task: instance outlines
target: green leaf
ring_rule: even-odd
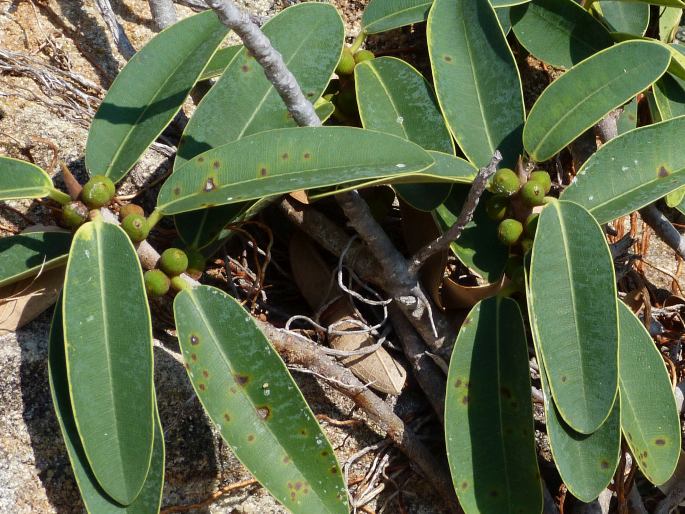
[[[460,237],[450,245],[452,251],[463,264],[483,278],[489,284],[497,282],[502,276],[508,256],[508,250],[499,240],[497,234],[498,223],[489,218],[486,213],[484,206],[490,194],[485,192],[476,210],[472,221],[467,224]],[[468,194],[470,187],[458,187],[454,186],[450,196],[435,212],[436,219],[444,232],[453,225],[456,221]]]
[[[512,26],[511,23],[511,7],[503,7],[497,8],[495,10],[499,23],[505,36],[510,32]]]
[[[159,416],[155,407],[155,423],[154,440],[150,468],[141,492],[129,506],[123,506],[116,503],[104,493],[93,474],[80,440],[71,406],[65,356],[65,350],[62,327],[62,311],[60,299],[54,312],[49,342],[48,363],[48,371],[53,405],[62,435],[81,496],[88,512],[99,514],[149,514],[159,512],[162,496],[164,473],[164,438]]]
[[[174,166],[175,171],[196,155],[249,135],[267,130],[296,126],[279,95],[266,77],[260,65],[243,48],[231,62],[219,80],[201,101],[186,128],[180,143]],[[285,62],[298,81],[308,99],[313,102],[320,97],[327,85],[340,57],[344,40],[344,28],[341,18],[333,5],[310,2],[289,7],[267,22],[262,29],[273,45],[282,55]],[[301,37],[292,37],[296,33],[301,33]]]
[[[243,48],[243,45],[236,45],[220,49],[214,54],[202,73],[198,81],[202,81],[222,75],[230,63]]]
[[[52,182],[49,176],[43,169],[28,162],[8,157],[0,156],[0,200],[39,198],[48,196],[53,188]]]
[[[211,150],[194,158],[170,176],[159,193],[158,209],[166,214],[174,214],[208,207],[240,202],[293,191],[416,173],[433,165],[433,158],[418,146],[401,138],[387,134],[348,127],[302,127],[276,130],[253,135]]]
[[[619,462],[621,437],[619,410],[619,402],[615,401],[611,413],[605,422],[594,432],[588,435],[580,434],[569,427],[560,416],[554,403],[540,347],[535,316],[532,306],[533,293],[530,288],[528,270],[530,259],[530,253],[525,255],[526,266],[524,264],[526,295],[531,331],[543,390],[547,430],[554,461],[563,481],[573,495],[585,502],[589,502],[596,498],[611,481]]]
[[[128,236],[116,225],[95,221],[84,224],[75,234],[68,260],[63,297],[63,323],[68,376],[73,413],[83,448],[94,475],[104,491],[119,504],[128,505],[138,496],[147,476],[152,454],[154,421],[152,339],[151,320],[138,256]]]
[[[646,4],[672,7],[676,7],[685,8],[685,3],[681,0],[620,0],[629,3],[635,2],[646,3]]]
[[[668,207],[673,208],[679,207],[685,198],[685,186],[670,193],[665,197],[665,201]]]
[[[621,428],[644,476],[656,485],[663,484],[671,477],[675,469],[680,455],[681,437],[679,415],[669,375],[661,355],[642,323],[624,303],[618,301],[619,307],[620,339],[619,358],[619,386],[621,406]]]
[[[578,203],[590,211],[599,223],[605,223],[635,211],[677,189],[685,184],[685,154],[682,150],[682,135],[685,130],[685,116],[639,128],[623,134],[604,145],[584,163],[577,174],[576,179],[562,194],[562,199]]]
[[[382,57],[358,64],[355,68],[355,82],[359,114],[364,128],[393,134],[418,144],[425,149],[454,154],[454,144],[430,85],[416,69],[402,60],[390,57]],[[415,208],[426,211],[432,210],[442,203],[450,193],[451,184],[427,184],[396,185],[395,188],[402,198]]]
[[[662,120],[667,120],[685,115],[685,80],[679,78],[665,73],[653,86],[653,90],[654,98]]]
[[[535,448],[527,342],[520,310],[516,302],[507,298],[492,297],[476,304],[467,317],[458,335],[450,363],[445,402],[445,432],[447,451],[454,487],[462,507],[467,514],[541,513],[542,507],[542,493]]]
[[[72,233],[51,231],[49,232],[33,232],[0,238],[0,287],[4,286],[36,274],[42,270],[46,271],[65,263],[71,242]]]
[[[617,357],[618,351],[618,328],[615,278],[612,258],[601,228],[586,210],[572,202],[556,201],[542,209],[532,252],[530,286],[532,292],[531,305],[539,339],[539,344],[555,402],[560,414],[570,427],[579,432],[589,434],[598,429],[607,418],[614,403],[618,385]]]
[[[513,165],[522,151],[521,132],[524,121],[524,110],[520,79],[515,61],[492,7],[487,0],[436,0],[430,13],[427,30],[428,45],[437,96],[447,122],[461,149],[470,161],[480,168],[488,164],[495,150],[499,149],[504,157],[504,165]]]
[[[205,247],[216,239],[227,224],[237,217],[247,206],[245,203],[238,203],[210,209],[205,209],[199,212],[191,212],[180,214],[174,217],[175,224],[179,237],[188,247],[193,248],[200,249]]]
[[[669,43],[673,41],[683,15],[683,7],[659,7],[658,13],[659,39],[665,43]]]
[[[612,46],[614,42],[607,30],[581,6],[573,0],[534,0],[528,3],[512,8],[511,17],[514,33],[519,42],[533,55],[539,59],[556,67],[569,68],[605,48]]]
[[[644,35],[649,25],[649,5],[645,3],[635,2],[628,2],[621,0],[601,0],[594,5],[598,5],[601,12],[602,20],[612,32],[624,33],[638,35]]]
[[[618,118],[617,124],[618,136],[628,131],[636,128],[638,119],[637,106],[638,108],[637,96],[623,106],[623,109]]]
[[[425,21],[432,4],[434,0],[371,0],[364,10],[362,17],[362,31],[368,34],[373,34],[382,32],[408,25]]]
[[[670,61],[670,53],[661,44],[645,41],[627,41],[602,51],[576,65],[555,81],[541,94],[531,110],[523,132],[524,145],[532,158],[539,162],[549,159],[601,119],[606,114],[635,96],[659,78],[666,70]]]
[[[90,129],[86,149],[86,167],[92,175],[106,175],[115,182],[123,178],[149,146],[175,117],[208,62],[228,31],[211,10],[184,19],[158,34],[143,48],[133,56],[116,78],[96,114]]]
[[[671,53],[671,63],[668,69],[670,73],[679,78],[685,80],[685,48],[680,44],[672,44],[666,45]]]
[[[496,9],[514,6],[526,3],[531,0],[490,0],[490,4]]]
[[[174,313],[180,345],[192,384],[204,408],[238,458],[274,497],[292,512],[331,513],[348,514],[346,487],[333,451],[302,395],[279,356],[245,310],[232,298],[216,288],[200,286],[179,293],[174,302]]]

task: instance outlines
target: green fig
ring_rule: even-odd
[[[113,182],[108,177],[101,175],[95,175],[83,187],[81,194],[81,199],[85,205],[92,209],[97,209],[106,205],[111,201],[115,193],[115,187]]]
[[[518,176],[513,170],[506,168],[502,168],[496,172],[490,183],[490,188],[493,193],[506,196],[510,196],[518,192],[521,186]]]
[[[149,270],[144,273],[144,280],[147,293],[151,296],[163,296],[169,291],[171,284],[170,280],[166,274],[160,270],[156,269],[152,270]]]
[[[149,225],[145,217],[138,214],[128,214],[123,220],[121,224],[122,229],[127,233],[132,242],[137,243],[146,239],[149,233]]]
[[[139,215],[144,217],[145,215],[143,208],[138,205],[130,203],[125,205],[120,208],[120,218],[121,220],[125,219],[128,215],[133,214]]]
[[[549,193],[551,189],[551,180],[550,176],[546,171],[542,170],[533,171],[530,176],[529,181],[535,181],[540,183],[544,188],[545,194]]]
[[[175,276],[171,278],[171,286],[174,290],[179,291],[181,291],[185,289],[188,289],[190,286],[186,280],[180,276]]]
[[[531,238],[534,238],[538,223],[539,217],[539,213],[531,213],[527,218],[524,224],[524,227],[526,235]]]
[[[187,249],[186,252],[188,259],[188,266],[187,271],[193,278],[198,277],[204,272],[206,263],[206,259],[204,255],[198,250],[194,249]]]
[[[172,278],[185,272],[188,266],[188,258],[184,251],[177,248],[169,248],[163,252],[160,258],[159,264],[159,268]]]
[[[493,195],[486,200],[485,206],[485,210],[488,217],[495,221],[500,221],[504,219],[506,215],[509,206],[509,202],[507,198],[503,196],[499,195]]]
[[[375,57],[374,53],[368,50],[360,50],[354,54],[354,59],[357,64],[358,64],[365,61],[373,60]]]
[[[344,47],[340,60],[335,70],[338,75],[349,75],[353,74],[356,63],[355,58],[351,51],[349,47]]]
[[[545,196],[544,185],[537,181],[529,181],[521,188],[520,195],[525,204],[532,207],[543,205]]]
[[[523,232],[523,225],[517,220],[509,218],[502,221],[498,228],[498,236],[501,242],[507,246],[511,246],[517,243]]]
[[[62,207],[61,220],[61,224],[66,228],[74,230],[80,226],[88,219],[89,213],[88,209],[81,201],[72,201]]]

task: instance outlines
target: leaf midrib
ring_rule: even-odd
[[[496,332],[495,342],[496,346],[495,350],[496,368],[496,388],[495,395],[497,399],[497,411],[499,420],[498,425],[498,433],[503,454],[504,477],[507,499],[507,505],[513,505],[511,495],[511,486],[509,478],[507,451],[507,446],[505,442],[504,431],[503,397],[501,393],[501,336],[500,331],[501,311],[501,307],[503,300],[498,298],[496,301],[496,324],[495,328]]]

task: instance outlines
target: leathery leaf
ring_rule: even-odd
[[[68,254],[72,235],[67,232],[31,232],[0,238],[0,282],[0,287],[4,286],[36,274],[43,270],[47,270],[65,263]]]
[[[237,457],[278,501],[293,512],[348,513],[348,505],[346,487],[331,446],[281,359],[246,311],[232,298],[216,288],[201,286],[178,293],[174,303],[174,313],[181,349],[192,384],[207,413]]]
[[[52,181],[45,171],[39,167],[31,163],[10,157],[0,156],[0,201],[4,200],[17,199],[40,198],[48,196],[53,188]]]
[[[84,224],[75,234],[68,260],[63,295],[63,324],[69,385],[73,414],[84,451],[94,475],[104,491],[119,504],[128,505],[139,495],[146,478],[152,455],[154,424],[152,337],[151,321],[141,267],[135,249],[125,232],[117,226],[98,220]]]
[[[154,440],[150,468],[141,492],[129,506],[123,506],[115,502],[104,493],[93,474],[82,446],[72,411],[69,393],[69,385],[66,366],[61,305],[61,300],[54,311],[49,341],[48,364],[48,374],[53,405],[77,484],[83,501],[88,512],[100,514],[148,514],[160,512],[164,474],[164,437],[158,413],[155,408]]]
[[[225,205],[305,189],[415,174],[433,165],[433,158],[417,145],[394,135],[348,127],[302,127],[281,129],[259,133],[208,151],[194,158],[170,176],[162,187],[158,199],[158,209],[168,215],[214,206]],[[340,148],[355,149],[341,153]]]
[[[86,165],[90,173],[96,175],[106,175],[115,182],[121,180],[145,151],[177,114],[190,91],[228,31],[212,11],[207,11],[182,20],[156,35],[152,40],[133,56],[114,81],[96,114],[89,131],[86,149]]]
[[[685,130],[685,115],[673,119],[632,130],[620,135],[604,145],[583,164],[574,181],[562,194],[561,198],[581,205],[588,210],[599,223],[605,223],[628,214],[649,204],[671,192],[685,185],[685,154],[682,150],[682,135]]]
[[[558,411],[567,424],[575,431],[588,434],[598,429],[610,414],[618,390],[618,326],[615,277],[612,257],[600,226],[584,208],[571,202],[555,201],[545,207],[540,215],[531,258],[530,287],[532,292],[531,307],[539,339],[538,343],[547,372],[553,397]]]
[[[542,507],[542,493],[536,456],[526,336],[520,310],[515,301],[507,298],[493,297],[477,303],[467,317],[458,335],[450,363],[445,404],[445,424],[447,453],[455,489],[465,513],[498,514],[540,513]]]
[[[669,376],[662,357],[642,323],[625,304],[619,302],[620,337],[619,358],[619,387],[621,406],[621,428],[643,474],[654,484],[662,484],[670,478],[676,467],[680,453],[681,439],[679,416]]]
[[[414,142],[427,150],[432,150],[450,154],[454,154],[454,144],[430,85],[418,71],[407,63],[399,59],[390,57],[381,57],[355,66],[355,81],[358,107],[361,120],[364,128],[390,133]],[[429,211],[441,204],[448,197],[452,185],[425,183],[427,184],[395,185],[395,188],[402,198],[417,209]]]

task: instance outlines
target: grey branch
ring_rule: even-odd
[[[101,14],[120,53],[127,61],[134,55],[136,51],[127,36],[123,28],[117,19],[109,0],[95,0],[97,7]]]
[[[496,171],[499,164],[502,160],[502,156],[500,152],[496,150],[489,164],[485,167],[480,169],[470,189],[469,193],[456,222],[452,226],[437,239],[422,248],[411,258],[410,263],[409,272],[414,274],[418,272],[423,264],[433,255],[441,251],[447,250],[452,242],[458,239],[466,226],[472,219],[477,206],[490,178]]]
[[[266,76],[283,100],[294,120],[301,126],[320,126],[321,122],[311,102],[306,98],[293,74],[289,70],[283,60],[281,54],[274,49],[269,40],[252,20],[249,14],[244,12],[228,0],[206,0],[207,5],[211,7],[217,14],[221,22],[235,32],[241,39],[246,47],[264,70]]]
[[[154,21],[156,31],[160,31],[177,22],[176,10],[172,0],[148,0],[149,5],[152,17]]]

